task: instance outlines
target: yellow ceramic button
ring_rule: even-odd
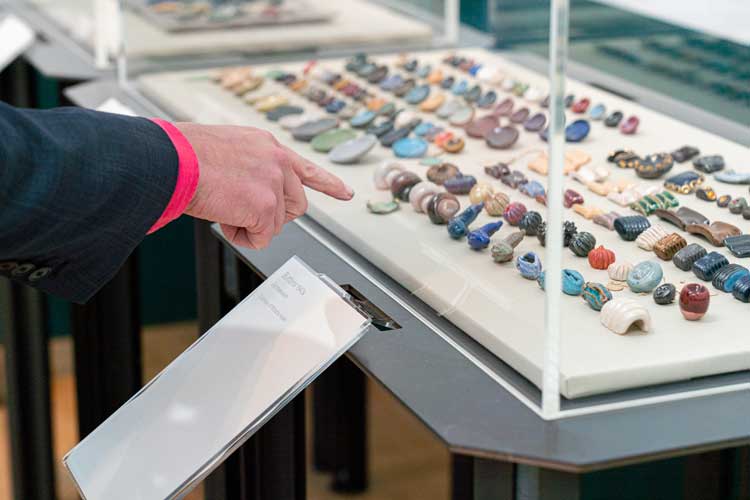
[[[277,95],[273,95],[256,103],[256,108],[258,111],[265,112],[269,111],[277,107],[282,105],[287,104],[288,101],[285,97]]]
[[[445,95],[441,93],[432,95],[420,103],[420,110],[427,112],[433,112],[441,106],[445,100]]]

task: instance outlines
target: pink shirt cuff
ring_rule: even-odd
[[[197,157],[191,145],[180,131],[170,122],[159,119],[152,119],[152,121],[161,127],[171,140],[178,154],[179,165],[177,181],[171,199],[160,217],[147,233],[151,234],[177,218],[185,211],[197,188],[199,177],[199,165]]]

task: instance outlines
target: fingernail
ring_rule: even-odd
[[[349,199],[351,199],[353,198],[355,193],[354,192],[353,188],[351,186],[347,186],[347,190],[349,195]]]

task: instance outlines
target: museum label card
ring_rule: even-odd
[[[69,453],[64,461],[83,498],[90,500],[159,500],[181,498],[337,358],[347,351],[366,331],[369,321],[346,300],[344,292],[313,271],[297,257],[293,257]]]

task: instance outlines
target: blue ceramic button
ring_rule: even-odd
[[[590,131],[590,123],[586,120],[577,120],[572,123],[566,127],[565,132],[565,137],[567,142],[579,142],[586,138]]]
[[[429,64],[422,66],[418,68],[417,75],[421,78],[426,78],[430,73],[433,67]]]
[[[350,121],[351,127],[361,128],[365,127],[371,123],[375,119],[377,115],[374,111],[366,110],[359,113],[353,117]]]
[[[451,91],[453,94],[458,96],[462,95],[467,91],[468,87],[468,83],[466,80],[462,80],[455,85],[454,86]]]
[[[488,108],[494,104],[497,98],[497,94],[494,90],[490,90],[482,95],[480,97],[477,101],[477,106],[484,109]]]
[[[405,137],[395,142],[392,146],[392,148],[396,156],[402,158],[421,158],[426,152],[429,144],[424,140],[420,138]]]
[[[430,91],[430,87],[427,83],[423,85],[420,85],[413,88],[408,92],[404,98],[406,102],[413,105],[421,102],[429,95]]]
[[[326,106],[326,112],[333,114],[337,113],[343,109],[346,105],[346,101],[338,100],[338,99],[333,101]]]
[[[475,76],[482,67],[482,65],[480,64],[474,64],[469,70],[469,74],[473,76]]]
[[[384,79],[380,84],[380,89],[387,91],[391,91],[400,86],[404,83],[404,79],[399,75],[392,75]]]
[[[590,110],[589,115],[592,120],[599,120],[603,119],[606,112],[606,108],[605,105],[600,103],[596,105]]]
[[[436,126],[429,122],[422,122],[413,131],[416,135],[421,137],[428,133]]]

